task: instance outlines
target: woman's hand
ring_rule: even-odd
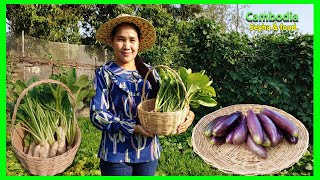
[[[134,130],[134,132],[143,136],[148,137],[154,137],[154,135],[149,133],[150,132],[148,132],[140,125],[135,125]]]
[[[181,124],[179,126],[177,130],[177,134],[181,134],[181,133],[185,132],[192,123],[194,119],[195,115],[191,110],[190,110],[188,114],[185,119],[185,121]]]

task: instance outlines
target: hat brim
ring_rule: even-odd
[[[106,22],[98,28],[97,32],[96,33],[96,39],[104,44],[108,45],[108,46],[112,47],[112,30],[118,25],[126,22],[135,24],[140,30],[141,35],[140,38],[139,47],[139,51],[144,51],[151,48],[154,44],[156,39],[156,32],[153,25],[150,22],[143,18],[135,16],[120,16],[122,17],[117,17]]]

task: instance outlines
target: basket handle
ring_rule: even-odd
[[[146,100],[145,93],[145,89],[146,83],[148,76],[152,70],[156,69],[157,68],[163,68],[171,71],[176,77],[181,85],[182,85],[184,93],[185,93],[185,99],[186,107],[190,106],[189,105],[189,103],[187,95],[187,91],[185,86],[181,78],[180,77],[174,70],[167,66],[163,65],[156,65],[149,69],[144,79],[143,87],[142,91],[141,102],[145,100]]]
[[[77,122],[75,114],[76,103],[75,98],[72,93],[70,89],[63,83],[59,81],[51,79],[42,79],[44,80],[37,81],[33,83],[25,89],[22,92],[18,98],[16,103],[14,107],[14,110],[12,118],[11,127],[11,131],[14,126],[16,118],[17,111],[19,106],[22,99],[28,92],[29,91],[33,89],[34,87],[44,83],[55,84],[57,84],[63,87],[67,92],[70,97],[72,102],[70,103],[72,104],[74,108],[73,113],[75,122]]]

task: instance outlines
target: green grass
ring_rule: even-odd
[[[191,176],[195,175],[199,176],[222,175],[228,175],[207,164],[195,153],[193,152],[192,147],[191,139],[192,133],[191,131],[193,127],[190,127],[186,133],[180,135],[168,136],[161,136],[160,139],[161,145],[163,150],[160,157],[159,164],[156,175],[163,176],[167,175],[168,176],[180,176],[178,175],[187,176]]]
[[[191,142],[191,135],[192,127],[190,127],[186,133],[180,135],[170,136],[164,136],[160,137],[160,141],[163,148],[156,173],[157,176],[207,176],[228,175],[205,163],[197,154],[193,152]],[[100,141],[101,132],[93,126],[88,118],[80,118],[78,119],[82,134],[82,139],[81,144],[72,165],[69,167],[62,173],[57,175],[68,176],[70,175],[75,176],[82,176],[80,175],[93,176],[100,175],[99,164],[99,160],[97,157],[97,153]],[[293,166],[276,175],[313,175],[313,154],[312,147],[309,147],[309,150],[305,156],[297,163]],[[7,162],[6,166],[7,170],[7,176],[21,176],[30,175],[22,167],[13,152],[11,144],[10,134],[8,131],[6,140],[7,150]]]

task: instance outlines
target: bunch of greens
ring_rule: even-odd
[[[62,73],[55,75],[57,74],[51,74],[50,79],[58,80],[68,86],[76,100],[76,109],[80,109],[84,107],[85,106],[85,102],[89,99],[95,94],[95,90],[92,88],[91,84],[92,84],[87,75],[82,75],[79,77],[77,77],[75,68],[68,68],[70,69],[61,68]],[[57,87],[58,89],[58,93],[61,93],[62,87]]]
[[[217,105],[217,103],[215,99],[216,95],[215,89],[211,86],[212,82],[206,74],[205,76],[205,70],[198,72],[192,73],[192,69],[187,69],[183,67],[178,68],[178,73],[187,89],[187,96],[191,107],[195,108],[199,108],[201,106],[200,105],[208,107],[213,107]]]
[[[178,78],[171,70],[160,68],[159,75],[161,80],[160,83],[159,91],[158,91],[155,103],[155,111],[158,112],[172,112],[184,109],[186,101],[185,97],[185,93],[183,89],[182,85],[179,81]]]
[[[24,96],[19,105],[16,117],[17,117],[17,124],[20,124],[20,127],[28,132],[24,138],[24,152],[30,156],[37,157],[53,157],[62,154],[73,146],[76,134],[76,123],[74,113],[74,109],[72,107],[67,94],[65,90],[58,90],[60,86],[56,86],[53,84],[48,84],[44,83],[37,86],[32,89]],[[20,90],[24,90],[20,87],[27,87],[28,86],[19,80]],[[27,82],[34,82],[38,80],[37,78],[31,78],[33,79]]]
[[[204,71],[193,73],[191,69],[187,69],[183,67],[178,69],[178,78],[171,70],[160,68],[159,75],[161,80],[159,90],[156,98],[155,107],[155,112],[172,112],[184,109],[188,102],[192,108],[199,108],[200,105],[208,107],[213,107],[217,105],[217,101],[213,98],[216,96],[215,88],[211,87],[212,82],[207,75],[206,76]],[[182,85],[179,80],[179,78],[182,82],[186,89],[186,93],[184,90]],[[185,99],[187,96],[187,100]]]
[[[77,78],[75,68],[71,69],[62,69],[62,73],[57,75],[53,74],[50,78],[61,82],[68,86],[76,100],[76,107],[74,108],[70,97],[67,92],[62,86],[55,84],[41,84],[35,87],[27,93],[21,101],[17,113],[17,121],[28,133],[24,140],[25,152],[35,157],[52,157],[56,155],[62,154],[67,150],[71,148],[75,141],[77,122],[74,115],[76,109],[80,109],[84,107],[83,101],[95,94],[87,75],[83,75]],[[16,87],[12,97],[12,99],[17,99],[24,89],[25,89],[34,82],[40,80],[36,77],[32,77],[29,81],[25,82],[18,80],[15,85]],[[11,102],[7,102],[7,108],[12,114],[13,112],[14,103]]]

